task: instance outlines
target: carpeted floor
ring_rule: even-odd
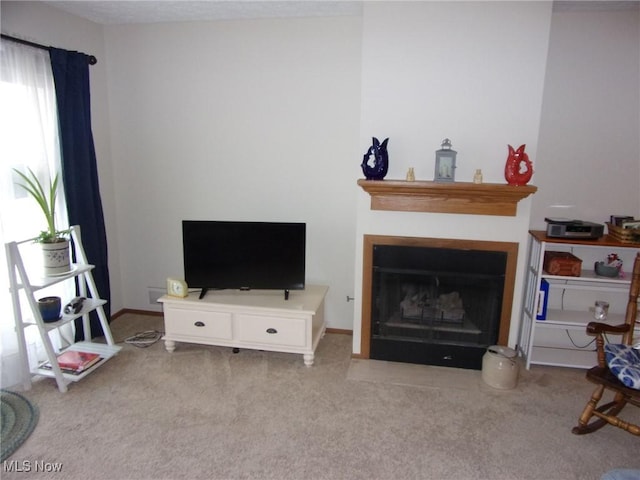
[[[12,391],[1,389],[0,394],[0,461],[4,461],[22,445],[33,431],[38,422],[39,414],[38,408],[22,395]]]
[[[180,344],[173,354],[166,352],[162,341],[144,349],[126,344],[120,354],[61,395],[51,379],[38,380],[25,395],[41,410],[38,426],[24,444],[5,463],[2,480],[26,478],[24,472],[13,471],[11,465],[39,462],[61,469],[58,473],[41,473],[37,478],[98,479],[385,479],[598,480],[603,473],[614,468],[640,468],[640,439],[611,426],[591,435],[579,437],[570,433],[592,389],[581,370],[539,367],[523,373],[515,390],[497,391],[481,383],[481,372],[351,360],[351,336],[329,334],[319,343],[314,367],[306,368],[300,355],[244,350],[236,355],[228,348]],[[162,329],[162,318],[127,314],[112,324],[115,339],[121,341],[139,331]],[[630,410],[633,421],[640,421],[640,409]]]
[[[392,385],[460,390],[471,392],[476,392],[481,389],[492,391],[492,389],[483,382],[477,371],[473,370],[442,367],[374,360],[364,360],[352,359],[347,374],[347,380],[367,381]]]

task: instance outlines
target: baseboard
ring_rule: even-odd
[[[326,328],[326,333],[336,334],[353,335],[353,331],[351,330],[346,329]]]
[[[111,315],[111,320],[114,320],[123,315],[128,314],[132,314],[145,315],[163,317],[163,312],[134,309],[130,309],[126,308],[120,310],[114,314]]]
[[[124,308],[115,313],[111,315],[111,320],[114,320],[123,315],[128,314],[133,314],[154,316],[161,317],[163,316],[163,312]],[[353,335],[353,331],[348,329],[326,328],[326,333],[336,334]]]

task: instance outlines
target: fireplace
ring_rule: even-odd
[[[361,348],[364,358],[474,369],[481,369],[482,357],[488,345],[501,344],[506,345],[508,339],[518,247],[518,243],[449,239],[364,235],[362,327]]]
[[[413,318],[405,320],[405,330],[392,331],[388,320],[382,327],[383,333],[390,332],[404,338],[408,329],[421,330],[423,336],[432,335],[438,342],[427,343],[420,340],[410,340],[395,350],[430,349],[438,360],[417,358],[421,363],[426,361],[453,366],[454,358],[467,355],[476,359],[483,345],[490,343],[513,347],[517,343],[527,250],[519,247],[527,244],[530,219],[531,196],[538,189],[531,185],[519,186],[491,183],[407,181],[395,180],[372,181],[360,179],[359,184],[356,255],[356,296],[359,300],[354,307],[353,357],[365,359],[372,358],[372,335],[380,335],[380,320],[371,321],[379,306],[373,295],[374,273],[374,246],[393,245],[439,249],[459,251],[501,252],[507,256],[503,280],[492,279],[496,292],[482,292],[479,279],[486,273],[472,269],[454,282],[452,272],[433,271],[428,265],[411,274],[416,280],[406,288],[428,290],[434,282],[448,287],[435,296],[457,294],[462,296],[462,307],[449,307],[449,311],[436,313],[429,328],[429,310],[419,312],[414,305]],[[482,322],[475,317],[477,296],[490,295],[499,303],[499,319],[484,324],[484,317],[495,313],[493,306],[486,307],[490,313],[482,313]],[[482,333],[469,333],[463,338],[452,341],[447,330],[461,329],[460,323],[471,332],[474,326]],[[476,345],[463,355],[456,350],[473,335]],[[401,293],[403,280],[394,280],[393,272],[385,272],[391,286],[396,282]],[[470,265],[486,263],[480,256],[480,261],[470,260],[463,264]],[[492,329],[498,321],[497,341]],[[394,303],[403,301],[396,292]],[[476,286],[476,295],[466,293]],[[410,357],[399,361],[417,361]],[[463,308],[457,314],[454,308]],[[374,356],[378,350],[374,344]]]

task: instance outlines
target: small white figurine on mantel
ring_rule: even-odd
[[[415,177],[414,168],[412,167],[410,167],[407,172],[406,177],[406,181],[413,182],[411,181],[415,181]]]
[[[483,177],[481,169],[476,169],[473,180],[473,183],[478,184],[482,184],[483,182]]]

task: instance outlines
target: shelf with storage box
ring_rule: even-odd
[[[324,286],[307,285],[304,290],[292,290],[287,301],[282,291],[270,290],[211,290],[200,300],[198,293],[192,293],[183,298],[166,295],[157,300],[163,304],[165,331],[164,341],[167,351],[174,352],[177,342],[233,347],[302,354],[305,365],[310,366],[314,363],[314,351],[325,332],[324,301],[328,288]]]
[[[518,347],[526,362],[527,369],[533,364],[583,368],[590,368],[597,364],[594,339],[586,334],[586,324],[595,321],[593,307],[596,301],[607,301],[610,306],[605,322],[614,325],[623,323],[630,281],[624,274],[615,278],[597,275],[593,269],[595,262],[605,260],[609,254],[616,253],[623,261],[622,271],[632,267],[634,257],[640,249],[640,244],[621,242],[607,235],[599,239],[582,239],[548,238],[545,231],[530,231],[530,238],[520,334]],[[571,261],[572,258],[581,263],[577,266],[565,266],[558,276],[546,270],[559,271],[557,266],[545,268],[545,252],[550,259],[550,251],[563,261]],[[640,324],[636,329],[636,336],[640,336]],[[573,267],[574,273],[567,274]]]
[[[114,343],[104,309],[107,300],[99,298],[91,272],[95,266],[88,264],[81,240],[80,226],[72,226],[70,230],[71,244],[77,263],[72,264],[69,272],[53,276],[42,276],[38,270],[27,266],[21,249],[28,243],[32,243],[34,239],[5,243],[8,265],[10,289],[12,298],[20,359],[23,370],[23,385],[25,389],[30,389],[32,376],[37,375],[55,378],[59,391],[66,392],[68,383],[78,381],[94,371],[119,352],[121,348]],[[45,322],[39,310],[35,293],[65,281],[73,281],[78,278],[78,289],[79,295],[86,298],[78,312],[69,314],[63,313],[58,321]],[[76,374],[64,373],[57,363],[57,356],[68,350],[100,354],[101,359],[98,363]],[[73,343],[57,352],[51,341],[50,333],[79,318],[82,318],[85,341]],[[47,361],[38,363],[36,368],[30,369],[25,333],[25,328],[37,328],[46,353]],[[106,343],[92,342],[89,314],[95,310],[102,328]],[[22,312],[21,293],[26,300],[29,312]],[[51,368],[43,368],[43,364],[49,364]]]

